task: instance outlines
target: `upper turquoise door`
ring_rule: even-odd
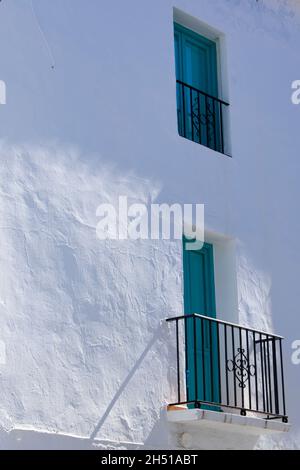
[[[175,61],[176,69],[176,79],[183,83],[177,83],[177,102],[179,134],[189,139],[215,149],[220,149],[220,142],[219,127],[219,109],[217,104],[210,98],[201,93],[197,93],[198,90],[216,98],[218,97],[218,82],[217,49],[216,42],[210,40],[176,23],[175,22],[174,27]],[[213,137],[208,133],[214,133]]]
[[[217,326],[215,322],[210,322],[204,319],[196,318],[186,319],[186,364],[187,374],[186,378],[187,392],[187,397],[189,402],[200,402],[219,403],[220,397],[219,370],[219,365],[217,335]],[[205,243],[201,250],[187,250],[186,247],[187,240],[184,238],[183,242],[184,246],[183,256],[184,266],[184,302],[186,315],[195,314],[203,315],[207,317],[216,318],[213,248],[211,244]]]
[[[176,78],[200,90],[217,97],[218,93],[217,62],[217,56],[216,43],[182,26],[175,23],[174,27],[175,31],[175,50],[176,72]]]

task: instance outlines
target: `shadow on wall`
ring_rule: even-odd
[[[151,349],[155,343],[162,335],[162,329],[160,325],[155,331],[150,341],[136,362],[133,368],[132,368],[123,382],[112,399],[110,403],[105,412],[95,427],[90,437],[91,440],[94,440],[105,422],[114,406],[124,391],[130,381],[133,377],[136,372],[142,364],[146,356]]]
[[[112,399],[90,436],[91,437],[82,437],[34,429],[28,429],[16,428],[9,431],[0,428],[0,449],[4,450],[17,450],[28,449],[41,450],[46,449],[55,450],[74,449],[78,450],[121,449],[135,449],[142,448],[155,449],[168,447],[168,433],[166,416],[166,412],[163,407],[160,411],[160,415],[154,426],[150,432],[145,442],[133,442],[115,441],[103,438],[96,439],[98,434],[118,400],[135,374],[142,365],[145,358],[156,342],[162,338],[165,333],[163,328],[159,325],[146,347],[133,366]]]
[[[90,437],[90,441],[94,443],[98,442],[103,444],[103,440],[101,438],[97,439],[97,436],[116,403],[123,393],[135,374],[142,366],[143,362],[150,351],[153,348],[154,344],[160,340],[166,341],[165,335],[169,334],[168,330],[159,325],[156,330],[155,330],[151,339],[142,353],[137,360],[135,364],[131,369],[112,399],[106,410],[95,427]],[[162,404],[159,415],[158,415],[154,425],[144,442],[138,443],[122,443],[127,448],[132,448],[161,449],[174,448],[169,446],[174,442],[174,435],[170,433],[169,423],[167,422],[166,409]]]
[[[95,337],[103,326],[111,332],[111,317],[106,316],[107,321],[97,316],[90,306],[101,305],[102,310],[118,311],[119,318],[114,314],[115,325],[129,312],[130,302],[123,288],[117,294],[113,282],[117,272],[127,286],[128,267],[132,254],[124,249],[121,267],[119,252],[104,250],[96,237],[96,209],[100,203],[117,204],[119,195],[127,195],[130,201],[146,203],[156,197],[158,191],[155,182],[140,178],[131,172],[121,174],[115,166],[108,167],[99,159],[86,157],[75,150],[61,148],[55,144],[41,147],[32,145],[12,146],[0,141],[0,152],[2,164],[0,169],[1,189],[0,217],[1,223],[0,239],[2,250],[1,266],[6,266],[5,273],[6,282],[1,282],[0,290],[1,340],[6,343],[12,357],[16,359],[18,369],[11,382],[5,378],[12,373],[10,367],[3,365],[1,373],[2,408],[10,414],[10,432],[1,431],[1,425],[6,426],[0,416],[0,445],[26,448],[53,445],[60,448],[59,438],[68,447],[74,437],[67,435],[54,435],[49,429],[59,429],[79,435],[90,435],[89,423],[97,423],[101,409],[96,400],[96,414],[94,414],[94,395],[90,400],[89,391],[95,386],[100,397],[103,389],[101,359],[109,361],[111,341],[88,356],[93,339],[84,334],[86,330],[95,332]],[[64,414],[72,398],[76,401],[77,396],[82,415],[86,418],[86,422],[77,416],[76,409],[70,419],[70,428],[64,421]],[[99,430],[121,394],[121,390],[112,398],[106,395],[104,403],[112,401],[97,425]],[[31,377],[40,393],[33,396],[31,384],[27,384],[20,390],[19,375]],[[78,328],[77,310],[73,306],[83,306],[85,330]],[[76,377],[81,377],[84,361],[83,354],[93,363],[85,371],[85,380],[80,382]],[[119,364],[115,376],[122,379],[128,369]],[[115,346],[117,364],[118,344],[122,345],[123,333],[120,328]],[[11,312],[17,312],[14,318],[22,323],[22,328],[15,328],[11,321]],[[137,363],[123,384],[123,390],[139,366]],[[140,365],[151,347],[151,343],[138,360]],[[18,430],[18,418],[28,428]],[[13,400],[15,395],[20,397],[21,406]],[[131,287],[135,289],[135,278],[131,276]],[[35,409],[39,409],[38,418],[34,417]],[[30,354],[22,347],[26,344],[30,350]],[[154,271],[150,262],[149,273]],[[146,347],[147,338],[141,348]],[[131,357],[129,365],[136,359]],[[34,333],[37,328],[40,334]]]

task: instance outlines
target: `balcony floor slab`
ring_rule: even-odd
[[[290,430],[291,425],[280,420],[270,420],[254,416],[242,416],[238,414],[231,413],[197,409],[182,408],[167,409],[167,416],[168,422],[177,428],[176,432],[183,437],[182,447],[198,449],[252,449],[261,435],[282,433]]]

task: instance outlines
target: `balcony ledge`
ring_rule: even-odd
[[[292,426],[279,420],[273,420],[251,416],[243,416],[231,413],[206,410],[181,408],[173,408],[168,408],[167,413],[168,421],[173,423],[206,425],[213,424],[226,430],[228,430],[228,425],[235,428],[242,433],[243,428],[248,435],[249,433],[259,435],[280,432],[288,432]]]
[[[231,450],[242,449],[253,449],[260,436],[270,434],[288,432],[292,426],[279,420],[270,420],[253,416],[243,416],[231,413],[197,409],[189,409],[182,407],[167,407],[167,420],[173,426],[179,440],[179,446],[185,448],[202,449],[206,450],[213,449]]]

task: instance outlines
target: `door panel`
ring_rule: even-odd
[[[176,79],[181,81],[201,91],[213,96],[218,97],[217,49],[216,43],[204,37],[193,32],[182,26],[175,23],[175,49]],[[218,132],[213,132],[213,128],[219,129],[219,123],[214,120],[219,120],[218,113],[213,100],[200,94],[188,87],[181,85],[177,85],[177,94],[178,126],[179,134],[189,139],[215,149],[220,149],[220,137]]]
[[[176,73],[176,78],[207,93],[217,96],[218,92],[217,54],[216,43],[182,26],[175,23],[175,51]]]
[[[187,396],[188,401],[204,401],[218,403],[220,399],[219,368],[218,358],[217,327],[215,323],[199,318],[190,318],[186,320],[186,344]],[[187,315],[196,313],[208,317],[216,318],[214,277],[213,246],[205,243],[201,250],[186,250],[185,245],[188,240],[184,239],[184,292],[185,314]],[[217,410],[219,408],[206,406],[206,408]]]

